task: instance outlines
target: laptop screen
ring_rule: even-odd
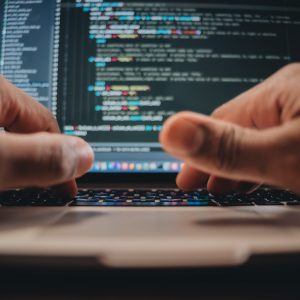
[[[195,1],[191,0],[181,1],[152,1],[64,0],[3,0],[0,5],[0,73],[51,110],[58,120],[63,133],[84,138],[95,150],[95,162],[90,172],[103,173],[176,173],[181,169],[181,162],[164,153],[158,141],[158,135],[166,118],[180,111],[188,110],[209,114],[218,106],[257,84],[286,64],[300,60],[300,3],[284,0]]]

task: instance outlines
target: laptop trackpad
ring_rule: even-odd
[[[53,208],[37,208],[33,209],[23,208],[11,209],[9,208],[1,209],[0,226],[0,233],[12,233],[12,231],[23,231],[29,229],[34,230],[44,237],[56,236],[56,238],[71,239],[88,239],[96,237],[143,237],[147,236],[168,237],[177,236],[181,234],[188,236],[200,235],[233,234],[246,231],[260,235],[260,234],[271,230],[275,230],[279,233],[288,229],[299,229],[300,225],[300,209],[290,209],[278,207],[257,207],[237,208],[224,209],[196,208],[192,210],[183,210],[175,208],[156,209],[152,208],[141,209],[137,208],[131,209],[120,209],[116,208],[101,210],[87,208],[87,209]]]
[[[263,209],[262,208],[237,208],[216,210],[208,208],[191,210],[169,209],[120,209],[116,208],[109,210],[97,210],[93,209],[79,210],[67,210],[53,218],[51,222],[43,226],[42,235],[66,239],[88,239],[98,237],[120,238],[127,237],[155,237],[168,238],[182,236],[210,238],[214,236],[229,235],[252,234],[258,237],[262,235],[269,234],[275,230],[279,235],[282,231],[286,234],[288,229],[300,228],[300,210],[294,210],[284,209],[277,207]]]

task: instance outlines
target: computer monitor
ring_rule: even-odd
[[[286,64],[300,60],[300,6],[297,1],[277,0],[201,1],[153,0],[149,1],[65,0],[3,0],[0,5],[0,73],[51,110],[58,120],[63,134],[83,137],[95,150],[95,162],[90,172],[99,173],[177,173],[181,167],[181,162],[174,159],[163,151],[158,141],[158,135],[166,119],[177,112],[189,110],[209,114],[217,107],[260,82]]]

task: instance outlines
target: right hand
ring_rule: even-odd
[[[89,145],[81,139],[76,137],[63,136],[60,132],[56,120],[47,109],[29,96],[0,76],[0,127],[4,127],[7,132],[0,134],[0,190],[19,187],[46,187],[55,186],[56,190],[63,195],[71,197],[75,196],[77,190],[75,179],[89,170],[92,164],[94,157],[93,151]]]
[[[224,193],[232,191],[248,192],[253,189],[253,184],[264,183],[290,189],[300,194],[300,64],[290,64],[260,84],[217,109],[211,117],[190,112],[180,113],[167,120],[161,133],[160,140],[166,150],[179,159],[185,161],[185,166],[177,178],[177,185],[184,190],[192,190],[206,186],[212,193]]]

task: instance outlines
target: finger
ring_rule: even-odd
[[[62,196],[62,197],[71,198],[75,197],[78,192],[77,184],[76,183],[75,179],[72,179],[68,181],[57,185],[50,186],[56,194]],[[43,186],[46,187],[48,187],[48,185]]]
[[[299,115],[298,89],[295,89],[299,80],[300,72],[300,64],[291,64],[276,73],[265,81],[220,107],[213,114],[213,118],[227,121],[233,123],[238,124],[243,127],[263,129],[271,127],[275,127],[285,122],[292,120],[294,117]],[[234,185],[237,190],[242,192],[247,190],[250,186],[250,191],[253,189],[250,183],[227,181],[222,183],[223,179],[217,179],[215,175],[209,182],[211,190],[219,190],[228,189],[230,185]]]
[[[13,85],[3,77],[0,75],[0,126],[5,128],[8,132],[23,133],[31,133],[44,131],[49,132],[56,133],[60,132],[57,122],[53,116],[45,107],[18,88]],[[74,179],[68,182],[54,187],[57,192],[65,196],[76,194],[77,187]]]
[[[282,121],[280,117],[281,110],[279,109],[278,99],[272,90],[275,88],[265,82],[260,85],[256,86],[223,105],[219,107],[212,113],[212,117],[217,119],[234,123],[247,128],[252,128],[263,129],[280,125]]]
[[[208,191],[213,194],[221,194],[233,192],[243,193],[247,193],[255,191],[260,185],[252,183],[235,181],[223,178],[213,176],[209,176],[209,175],[190,166],[185,163],[181,171],[178,175],[176,179],[176,183],[179,188],[185,191],[193,191],[202,188],[207,187]]]
[[[198,189],[207,187],[208,191],[213,194],[223,194],[227,193],[234,192],[245,194],[251,193],[257,190],[262,184],[258,184],[246,182],[235,181],[219,177],[211,176],[185,164],[176,179],[176,183],[179,188],[184,191],[193,191]]]
[[[206,187],[207,182],[209,176],[206,174],[186,164],[185,163],[181,171],[178,175],[176,179],[177,186],[181,189],[185,191],[192,191],[197,189]]]
[[[282,168],[288,168],[290,161],[285,156],[287,151],[291,152],[291,148],[300,149],[292,145],[299,142],[298,131],[299,125],[288,126],[288,125],[261,131],[246,129],[233,124],[213,119],[209,117],[194,113],[180,113],[170,118],[165,124],[160,136],[161,143],[168,152],[181,160],[183,160],[192,167],[213,175],[234,180],[255,182],[274,181],[283,183],[283,179],[277,174],[281,174]],[[299,155],[295,152],[293,159],[297,159]],[[283,143],[287,138],[289,142]],[[297,174],[294,166],[293,171]]]
[[[237,186],[237,182],[229,179],[214,176],[210,176],[208,181],[207,184],[207,188],[210,193],[215,194],[223,194],[233,192]]]
[[[298,95],[299,91],[297,88],[300,76],[300,63],[288,65],[280,70],[260,84],[252,88],[216,109],[213,113],[212,117],[237,124],[243,127],[263,129],[277,126],[285,122],[290,120],[299,115],[299,106]]]
[[[30,133],[42,131],[59,132],[59,129],[56,121],[50,112],[42,105],[23,92],[1,76],[0,77],[0,126],[6,128],[9,132]]]
[[[62,183],[80,176],[90,169],[94,158],[92,148],[81,139],[72,137],[67,137],[57,134],[38,133],[34,134],[23,135],[17,134],[8,134],[0,136],[0,186],[2,189],[19,187],[43,187]]]
[[[282,121],[281,117],[282,105],[279,100],[278,93],[281,89],[278,85],[278,77],[283,77],[285,73],[290,72],[287,70],[281,70],[262,83],[247,91],[213,111],[212,117],[221,120],[233,123],[249,128],[255,128],[262,129],[280,125]],[[225,178],[220,178],[213,176],[208,180],[208,188],[210,192],[215,194],[228,193],[233,191],[241,193],[247,193],[253,191],[257,188],[257,185],[252,183],[229,180]],[[268,98],[268,102],[264,100]]]
[[[248,194],[253,192],[258,189],[261,185],[256,183],[240,181],[235,181],[224,178],[217,177],[215,176],[211,176],[208,181],[207,187],[209,192],[213,194],[224,194],[234,192],[244,194]]]

